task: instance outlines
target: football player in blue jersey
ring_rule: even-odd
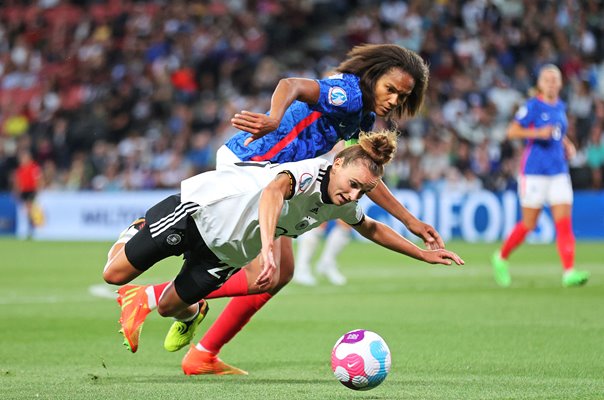
[[[541,211],[546,203],[550,206],[556,229],[556,241],[563,268],[562,284],[566,287],[584,285],[590,276],[587,272],[574,269],[575,239],[572,229],[571,216],[573,194],[567,159],[573,157],[576,149],[566,135],[568,126],[565,105],[559,97],[562,86],[562,78],[560,70],[555,65],[547,64],[541,68],[537,83],[537,95],[529,99],[524,106],[519,109],[508,129],[508,137],[512,139],[522,138],[526,141],[521,163],[518,189],[522,212],[522,218],[516,225],[499,250],[491,257],[496,282],[503,287],[511,286],[511,278],[508,268],[508,257],[524,240],[527,234],[535,228]]]
[[[383,44],[357,46],[348,53],[347,58],[335,70],[335,74],[325,79],[317,80],[298,78],[288,78],[280,80],[272,96],[270,109],[266,114],[242,111],[232,118],[231,124],[240,130],[217,151],[217,169],[243,161],[274,162],[278,163],[302,160],[324,155],[342,140],[356,139],[361,131],[370,131],[377,116],[384,118],[416,115],[421,107],[429,78],[428,67],[418,54],[396,45]],[[236,273],[219,289],[206,298],[240,296],[232,299],[197,346],[192,346],[182,363],[193,354],[201,352],[209,354],[206,364],[199,366],[199,374],[230,374],[240,370],[218,361],[217,355],[221,348],[237,334],[256,312],[292,279],[294,268],[292,242],[290,238],[280,238],[281,253],[279,273],[273,288],[263,294],[247,295],[248,283],[252,281],[262,267],[257,260]],[[422,239],[429,249],[444,248],[444,243],[435,229],[419,220],[397,201],[382,181],[370,194],[370,198],[403,223],[409,230]],[[168,351],[177,351],[192,339],[196,328],[207,311],[207,303],[191,304],[191,317],[175,322],[168,333],[164,346]],[[144,292],[148,287],[140,286],[139,291]],[[129,317],[122,314],[121,320],[126,321]],[[119,249],[110,250],[110,256]],[[190,374],[193,370],[188,362]],[[172,282],[165,282],[166,287]]]

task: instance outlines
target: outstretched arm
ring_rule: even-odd
[[[510,139],[549,139],[552,135],[554,127],[553,125],[546,125],[540,128],[525,128],[516,121],[513,121],[508,125],[507,136]]]
[[[274,240],[277,223],[286,198],[290,198],[293,193],[292,180],[288,173],[280,173],[263,191],[259,203],[259,221],[262,245],[261,252],[262,270],[258,276],[255,283],[260,287],[268,286],[272,281],[278,266],[275,260],[274,251],[275,244]]]
[[[444,242],[436,230],[432,226],[421,221],[408,211],[394,196],[382,180],[376,188],[367,194],[369,198],[384,209],[390,214],[400,221],[414,234],[424,241],[426,248],[433,250],[446,247]]]
[[[268,115],[261,113],[256,113],[244,110],[240,113],[236,114],[231,120],[231,124],[238,129],[252,134],[252,136],[245,141],[245,145],[277,129],[286,110],[295,100],[303,101],[309,104],[315,104],[319,101],[320,91],[319,83],[314,80],[302,78],[286,78],[280,80],[272,95],[271,104],[271,108]]]
[[[428,263],[450,265],[452,261],[459,265],[466,263],[455,253],[444,249],[426,250],[420,248],[406,239],[391,228],[384,224],[367,217],[363,221],[360,225],[354,227],[359,233],[368,239],[384,247],[394,251]]]

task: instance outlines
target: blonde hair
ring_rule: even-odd
[[[548,71],[552,71],[556,73],[560,79],[561,82],[562,80],[562,75],[561,71],[556,65],[549,63],[548,64],[544,64],[539,70],[539,72],[537,76],[537,81],[532,89],[533,90],[529,90],[529,95],[534,96],[541,94],[541,91],[539,87],[539,81],[541,80],[543,73]]]
[[[397,135],[395,131],[391,130],[383,130],[375,132],[361,132],[358,143],[348,147],[338,153],[335,157],[343,159],[343,166],[360,161],[364,162],[370,171],[375,176],[382,176],[384,172],[384,166],[393,159],[397,149]]]
[[[547,64],[545,64],[540,68],[538,77],[539,76],[540,77],[543,72],[548,71],[553,71],[557,73],[559,77],[563,77],[562,76],[561,70],[555,65],[550,63]]]

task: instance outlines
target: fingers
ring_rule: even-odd
[[[427,240],[423,243],[425,243],[425,247],[430,250],[439,250],[440,248],[437,243],[433,238],[430,238],[430,240]]]
[[[444,256],[447,258],[453,261],[458,265],[464,265],[465,263],[466,262],[462,259],[456,254],[451,252],[446,252],[448,253]],[[450,261],[448,265],[452,264],[450,263]]]
[[[444,242],[436,230],[429,225],[425,224],[425,229],[423,235],[425,244],[427,249],[433,250],[444,249],[445,247]]]
[[[433,231],[432,234],[434,237],[436,241],[438,248],[443,249],[445,248],[445,244],[443,240],[438,233],[439,232]]]
[[[262,121],[262,117],[264,117],[264,114],[253,113],[245,111],[241,111],[243,112],[235,114],[231,120],[232,126],[240,130],[248,132],[254,134],[258,133],[263,126]]]
[[[262,259],[263,269],[257,277],[254,283],[261,288],[271,284],[274,274],[276,270],[276,266],[272,249],[266,252],[262,251]]]
[[[437,263],[445,265],[452,265],[453,262],[458,265],[464,265],[465,261],[456,254],[452,252],[445,250],[441,249],[434,252],[435,256],[433,263]]]
[[[271,281],[271,273],[270,275],[268,269],[265,268],[258,276],[256,279],[255,283],[257,286],[262,287],[269,285]]]

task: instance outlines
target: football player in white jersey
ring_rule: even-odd
[[[358,138],[359,131],[371,131],[376,115],[386,119],[392,116],[414,116],[421,107],[428,80],[428,67],[418,54],[395,44],[356,46],[335,70],[336,74],[326,79],[316,80],[289,78],[281,80],[273,93],[270,111],[266,114],[243,111],[232,118],[231,124],[241,131],[217,151],[217,169],[244,161],[269,161],[275,163],[298,161],[326,153],[339,139]],[[234,296],[195,347],[207,356],[198,366],[198,374],[228,374],[240,371],[217,359],[218,353],[250,320],[264,306],[291,280],[294,272],[294,260],[291,238],[281,236],[281,247],[279,283],[269,291],[257,294],[249,293],[248,285],[253,282],[260,267],[258,258],[236,273],[222,286],[205,298]],[[371,199],[403,223],[413,233],[423,239],[428,249],[445,248],[442,239],[434,228],[418,219],[396,200],[384,184],[380,183],[370,194]],[[203,299],[198,305],[198,313],[191,321],[175,319],[165,338],[164,348],[169,351],[177,351],[191,343],[197,327],[208,313],[208,305]],[[135,222],[124,237],[109,252],[108,259],[113,258],[126,240],[145,224],[144,218]],[[149,286],[142,285],[137,288],[130,287],[127,297],[145,296]],[[123,308],[120,320],[130,322],[129,308]],[[158,299],[163,286],[154,285]],[[189,365],[188,353],[182,363]],[[173,283],[169,281],[161,284],[166,288]]]
[[[333,162],[320,158],[282,164],[244,163],[239,166],[203,173],[182,182],[180,195],[171,196],[147,210],[144,226],[132,232],[126,231],[121,240],[126,242],[107,263],[103,275],[106,282],[124,286],[119,289],[122,310],[129,308],[129,321],[121,321],[127,346],[133,353],[137,348],[142,324],[150,311],[156,307],[160,315],[186,320],[198,314],[198,302],[223,284],[235,271],[249,263],[260,254],[261,266],[248,286],[249,293],[263,293],[279,282],[280,236],[295,237],[331,219],[341,219],[355,228],[361,235],[389,249],[429,263],[449,265],[453,262],[459,265],[465,263],[458,255],[445,249],[423,250],[387,226],[366,216],[356,201],[380,183],[384,165],[391,160],[396,151],[396,133],[389,131],[361,135],[358,144],[342,150]],[[182,269],[171,285],[163,286],[158,294],[151,285],[140,295],[130,296],[131,285],[125,285],[162,259],[182,253],[185,259]],[[192,346],[189,354],[204,354]],[[190,364],[197,367],[198,361],[192,355]],[[184,372],[188,373],[186,363],[182,363]]]

